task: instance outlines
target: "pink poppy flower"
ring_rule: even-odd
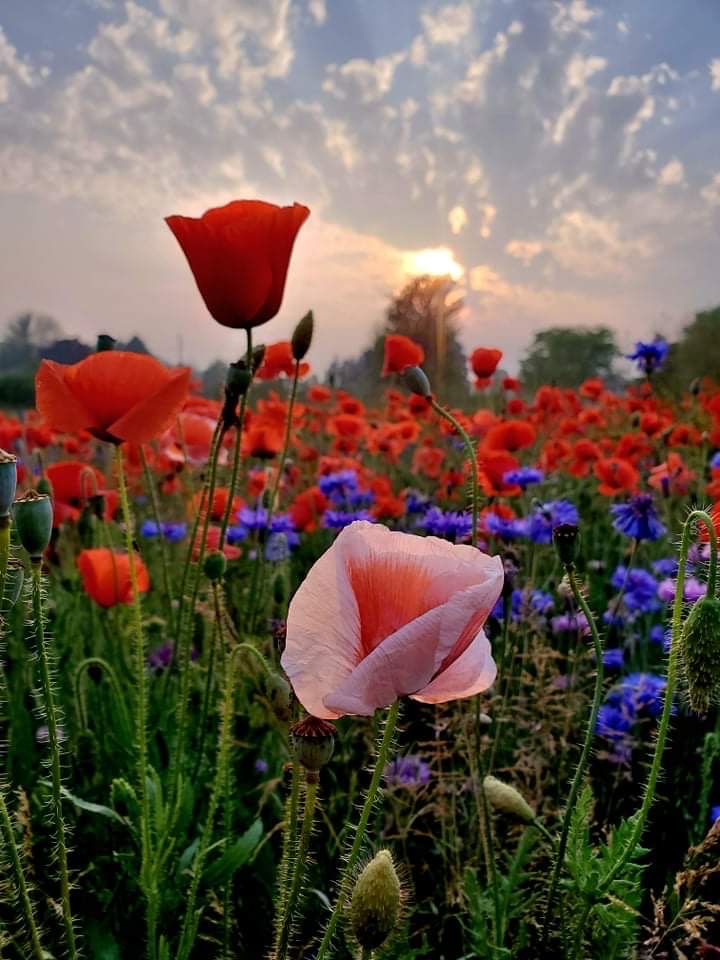
[[[287,622],[287,643],[281,662],[301,703],[311,715],[332,720],[347,714],[370,715],[404,695],[430,704],[468,697],[491,687],[497,671],[483,627],[501,592],[504,576],[501,558],[488,556],[468,545],[454,545],[440,539],[389,531],[385,526],[356,521],[342,531],[328,551],[315,563],[290,604]]]

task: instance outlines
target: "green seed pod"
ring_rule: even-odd
[[[703,714],[708,712],[712,702],[720,698],[720,598],[705,596],[695,603],[684,625],[681,640],[681,651],[688,690],[690,705],[693,711]]]
[[[49,497],[31,490],[22,498],[14,502],[14,519],[16,531],[22,545],[33,560],[38,560],[49,544],[52,532],[53,518],[53,512],[52,503]]]
[[[205,558],[203,568],[204,574],[210,581],[215,582],[219,581],[224,575],[227,568],[227,562],[223,553],[219,551],[213,551]]]
[[[291,339],[292,356],[297,361],[302,360],[307,354],[310,348],[313,336],[314,326],[314,318],[312,309],[299,321],[294,330]]]
[[[359,876],[354,888],[349,909],[349,915],[352,932],[359,945],[365,950],[373,950],[384,944],[397,927],[400,916],[402,900],[401,886],[390,851],[383,849],[368,863]]]
[[[17,460],[15,456],[0,448],[0,519],[9,517],[10,510],[15,498],[17,479]]]
[[[520,793],[512,786],[503,782],[492,776],[486,776],[483,781],[483,788],[486,797],[491,806],[498,811],[511,814],[529,823],[535,819],[535,813]]]
[[[578,537],[578,527],[573,524],[561,524],[553,528],[552,535],[556,551],[561,562],[566,566],[572,566],[576,560]]]
[[[0,611],[6,612],[13,608],[18,601],[20,597],[24,580],[25,571],[23,566],[17,561],[11,559],[8,564],[5,585],[5,592],[4,597],[0,598]]]
[[[428,399],[432,399],[432,389],[428,378],[424,371],[418,366],[406,368],[402,375],[403,380],[407,388],[413,393]]]
[[[292,717],[292,691],[290,685],[283,677],[273,673],[268,676],[266,680],[266,693],[274,713],[281,722],[285,723],[289,722]]]
[[[290,730],[291,738],[297,759],[306,771],[317,772],[329,762],[333,753],[335,728],[333,724],[320,718],[310,716],[295,725]]]

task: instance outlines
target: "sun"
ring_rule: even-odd
[[[406,273],[412,276],[421,276],[425,275],[436,276],[449,276],[457,282],[464,274],[464,269],[456,260],[452,251],[446,247],[437,247],[405,252],[403,256],[403,268]]]

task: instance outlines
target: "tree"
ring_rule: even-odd
[[[521,363],[520,372],[521,382],[532,391],[544,384],[575,388],[588,378],[598,377],[611,383],[617,378],[613,371],[613,364],[619,353],[613,331],[606,327],[599,326],[594,328],[576,327],[555,327],[537,332]]]
[[[708,310],[698,312],[691,323],[687,325],[678,341],[671,346],[667,362],[655,378],[658,384],[677,392],[685,391],[695,379],[709,377],[720,383],[720,306]]]
[[[52,317],[28,311],[15,317],[8,323],[5,336],[0,343],[0,371],[26,371],[34,368],[38,359],[38,349],[48,344],[61,335],[61,327]]]

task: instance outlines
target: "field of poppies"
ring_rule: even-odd
[[[532,393],[497,372],[503,355],[492,344],[479,346],[469,360],[477,397],[470,409],[450,409],[423,373],[423,348],[399,333],[385,337],[383,404],[370,408],[348,391],[308,380],[315,323],[311,312],[300,320],[290,342],[271,342],[294,242],[309,210],[238,200],[198,218],[168,217],[212,320],[227,327],[229,363],[223,397],[201,397],[189,368],[169,369],[151,356],[113,350],[110,337],[99,337],[97,351],[73,366],[43,360],[36,374],[36,410],[0,413],[0,606],[2,734],[0,956],[10,958],[364,960],[547,958],[710,958],[720,956],[720,615],[715,522],[720,522],[720,388],[707,378],[674,397],[655,386],[668,344],[637,343],[637,378],[620,393],[591,378],[574,391],[546,385]]]

